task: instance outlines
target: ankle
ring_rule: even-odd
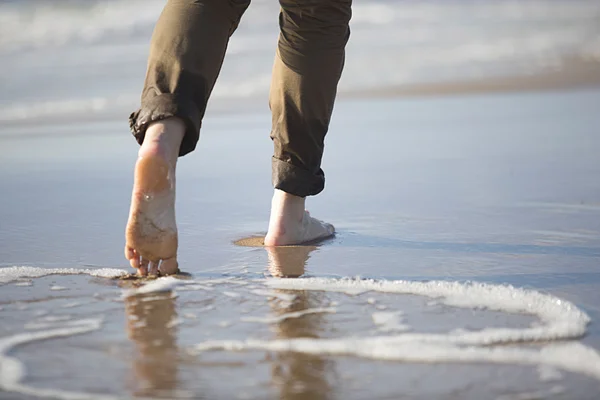
[[[182,120],[174,117],[152,123],[148,127],[146,131],[143,143],[139,151],[139,156],[150,155],[158,155],[166,159],[169,164],[174,165],[176,162],[179,154],[179,150],[185,133],[185,126]]]
[[[302,220],[305,209],[305,198],[293,195],[275,188],[272,200],[271,215],[271,219],[276,218],[280,220],[286,218],[284,219]]]

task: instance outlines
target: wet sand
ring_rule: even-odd
[[[600,352],[600,224],[600,135],[600,89],[414,98],[345,99],[337,103],[323,165],[327,178],[326,191],[308,203],[311,213],[336,225],[338,236],[324,244],[270,252],[264,248],[233,245],[237,239],[263,234],[267,227],[270,196],[269,110],[246,114],[207,114],[197,152],[182,159],[178,167],[177,219],[180,231],[180,264],[197,281],[176,291],[123,298],[124,288],[108,278],[55,275],[9,282],[0,287],[0,337],[52,329],[83,318],[102,318],[100,329],[78,335],[32,342],[8,353],[25,363],[27,387],[131,397],[236,399],[350,399],[433,398],[490,399],[537,398],[596,399],[600,381],[588,375],[523,365],[480,363],[435,363],[383,361],[358,357],[257,350],[241,352],[189,352],[199,343],[209,340],[370,337],[386,333],[375,317],[376,313],[402,311],[402,323],[390,330],[433,333],[500,327],[523,329],[536,322],[533,316],[455,307],[421,296],[371,292],[359,294],[325,291],[271,289],[263,287],[264,276],[355,277],[417,281],[477,281],[535,289],[574,303],[593,319],[580,342]],[[0,133],[3,154],[0,160],[0,267],[25,266],[48,268],[128,268],[121,251],[137,146],[121,120],[104,122],[4,128]],[[0,392],[0,398],[29,399],[34,395]]]

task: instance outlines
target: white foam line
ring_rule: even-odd
[[[208,291],[212,291],[216,290],[213,287],[209,286],[202,285],[196,284],[186,284],[186,285],[177,290],[186,291],[192,291],[201,290]]]
[[[127,272],[123,270],[110,268],[90,269],[62,268],[45,268],[22,266],[15,266],[9,267],[0,268],[0,284],[3,284],[25,278],[37,278],[52,275],[79,275],[84,274],[96,277],[112,278],[127,274]]]
[[[386,312],[381,311],[379,312],[374,312],[371,316],[373,321],[379,330],[383,332],[404,331],[411,330],[410,326],[402,323],[403,315],[402,311]]]
[[[294,318],[298,318],[308,314],[332,313],[336,313],[337,310],[334,308],[308,308],[300,311],[285,313],[277,316],[255,317],[254,316],[242,317],[239,319],[243,322],[255,322],[268,324],[277,323],[289,319]]]
[[[264,296],[272,298],[276,298],[282,301],[287,302],[293,302],[296,298],[297,296],[293,294],[284,293],[273,291],[274,290],[254,289],[256,290],[251,290],[251,293],[254,294],[261,296]]]
[[[277,284],[271,284],[270,279],[266,285],[276,289],[299,290],[319,290],[331,292],[337,292],[346,294],[354,296],[369,292],[371,289],[364,287],[350,285],[346,286],[341,285],[337,285],[319,286],[319,285],[311,287],[306,286],[305,288],[294,287],[294,284],[290,285],[285,284],[285,283],[281,286],[277,286]],[[273,278],[272,281],[284,281],[290,278],[277,279],[279,278]],[[318,280],[322,278],[304,278],[303,281],[309,279],[314,281],[315,279]],[[259,282],[264,283],[264,280],[256,280]]]
[[[538,369],[538,373],[540,381],[545,382],[556,381],[562,379],[562,374],[557,370],[549,366],[540,366]]]
[[[61,305],[61,308],[73,308],[78,307],[85,304],[86,303],[80,302],[71,302],[69,303],[68,303]]]
[[[168,276],[169,277],[162,277],[148,283],[138,288],[126,290],[123,292],[124,297],[128,297],[140,294],[153,293],[171,291],[177,286],[185,284],[186,282],[176,278]]]
[[[36,397],[51,398],[66,400],[112,400],[117,398],[111,396],[64,391],[56,389],[48,389],[31,387],[21,383],[25,376],[25,366],[17,359],[8,355],[15,347],[38,341],[87,333],[100,329],[102,323],[101,319],[84,319],[70,322],[68,327],[62,327],[50,330],[35,332],[29,332],[16,334],[8,337],[0,338],[0,389],[7,392],[14,392]]]
[[[62,322],[67,321],[71,319],[71,315],[50,315],[48,316],[43,316],[39,319],[40,321],[49,322]]]
[[[225,278],[203,279],[198,279],[193,281],[193,282],[201,284],[207,284],[211,285],[216,284],[221,284],[228,283],[243,286],[247,285],[247,282],[235,277],[225,277]]]
[[[419,343],[417,347],[413,342],[390,346],[384,341],[375,338],[311,339],[310,338],[266,341],[253,340],[241,341],[207,341],[196,346],[193,350],[200,352],[215,350],[239,351],[246,350],[261,350],[277,352],[296,352],[317,355],[339,355],[354,356],[382,360],[421,363],[485,363],[535,365],[545,365],[576,373],[581,373],[600,380],[600,357],[595,350],[578,342],[547,345],[538,350],[521,348],[491,347],[462,347],[446,344]]]
[[[593,349],[578,342],[542,345],[539,349],[526,347],[506,346],[494,347],[489,345],[577,338],[583,335],[590,320],[588,316],[574,305],[556,297],[534,291],[505,286],[479,283],[387,281],[344,279],[305,278],[301,279],[271,279],[263,282],[270,288],[296,290],[341,291],[347,288],[381,292],[418,295],[437,298],[443,303],[462,308],[484,308],[490,310],[536,315],[542,320],[539,326],[521,329],[511,328],[488,328],[473,332],[456,331],[443,334],[433,334],[419,333],[369,337],[347,337],[335,339],[320,339],[304,338],[296,339],[229,341],[209,341],[198,344],[193,350],[200,352],[211,350],[262,350],[280,352],[290,351],[311,354],[348,355],[377,359],[411,362],[436,363],[440,362],[545,365],[572,372],[585,374],[600,380],[600,355]]]
[[[165,297],[161,295],[157,295],[159,296],[145,296],[140,299],[141,302],[146,302],[159,301],[164,300]]]
[[[305,278],[307,279],[266,279],[265,284],[272,288],[292,290],[306,290],[329,291],[329,288],[339,289],[356,287],[379,292],[417,295],[435,298],[447,305],[464,308],[480,308],[511,313],[535,315],[542,320],[540,326],[522,329],[504,328],[490,328],[476,332],[462,333],[458,335],[418,335],[418,340],[441,341],[467,345],[481,345],[525,341],[540,341],[577,338],[583,336],[590,319],[587,315],[573,304],[551,295],[506,285],[496,285],[472,282],[467,283],[440,281],[418,282],[400,280],[396,281],[384,281],[348,279]],[[401,340],[417,340],[404,334]]]

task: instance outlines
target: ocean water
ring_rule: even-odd
[[[497,76],[533,74],[540,71],[560,69],[577,60],[600,60],[600,0],[430,0],[420,1],[398,0],[359,0],[354,2],[351,39],[348,47],[346,68],[340,86],[341,93],[391,87],[413,83],[464,80]],[[0,123],[10,123],[38,119],[96,115],[112,112],[124,118],[136,104],[142,85],[149,42],[153,27],[165,0],[108,0],[86,1],[66,0],[0,1],[0,58],[1,66]],[[225,63],[213,95],[215,101],[266,99],[278,30],[278,2],[274,0],[254,0],[230,42]]]
[[[600,89],[559,92],[487,94],[420,98],[353,99],[338,102],[323,164],[327,179],[326,191],[308,201],[312,214],[336,224],[337,236],[321,245],[271,249],[236,246],[234,240],[264,232],[268,223],[270,194],[270,118],[268,110],[250,114],[209,114],[198,150],[178,163],[177,214],[180,237],[179,263],[190,279],[155,281],[142,288],[121,287],[107,277],[131,270],[121,252],[137,146],[118,121],[15,127],[0,139],[0,322],[0,399],[113,399],[117,398],[334,400],[339,399],[597,400],[600,387],[600,244],[599,115]],[[275,278],[301,275],[299,279]]]

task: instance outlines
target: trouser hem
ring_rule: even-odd
[[[272,161],[272,181],[274,188],[296,196],[303,197],[315,195],[319,193],[324,189],[325,181],[324,173],[320,168],[314,173],[303,168],[277,158],[273,156]]]
[[[185,125],[185,134],[180,147],[179,156],[185,155],[191,152],[195,149],[199,136],[201,121],[196,105],[190,101],[179,100],[175,94],[163,93],[142,101],[142,105],[140,109],[132,113],[129,118],[129,123],[132,134],[140,145],[142,144],[148,127],[151,123],[173,117],[181,118]]]

